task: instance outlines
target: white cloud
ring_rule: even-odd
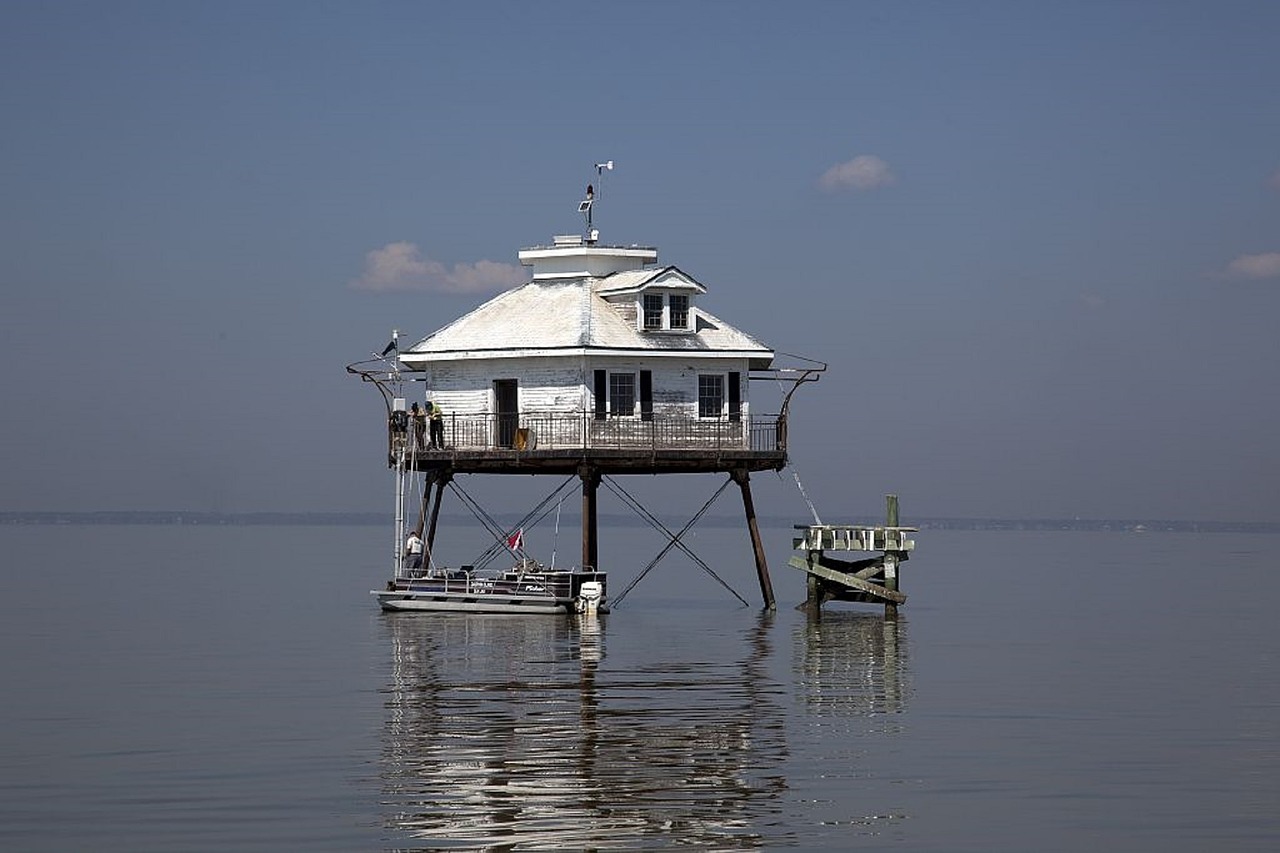
[[[1231,261],[1226,270],[1228,277],[1238,278],[1257,279],[1280,277],[1280,252],[1272,252],[1252,255],[1243,255]]]
[[[885,161],[875,155],[858,155],[852,159],[829,168],[819,179],[819,185],[824,191],[834,192],[843,190],[866,191],[893,184],[896,179],[889,166]]]
[[[363,274],[350,282],[350,286],[357,289],[381,292],[413,290],[455,294],[496,292],[523,283],[527,277],[520,266],[483,260],[472,264],[456,264],[450,269],[440,262],[424,256],[416,243],[401,241],[388,244],[367,254]]]

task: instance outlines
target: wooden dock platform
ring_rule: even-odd
[[[918,532],[918,528],[898,526],[897,496],[888,495],[887,525],[795,525],[802,532],[793,539],[793,548],[806,552],[804,557],[794,556],[788,564],[807,573],[807,597],[803,607],[817,613],[825,602],[833,600],[884,604],[886,616],[896,615],[897,608],[908,598],[899,588],[899,566],[907,560],[915,545],[909,534]],[[853,552],[883,552],[878,556],[853,561],[829,556],[826,551]]]

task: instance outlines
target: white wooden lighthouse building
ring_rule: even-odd
[[[510,448],[546,450],[587,445],[624,447],[642,445],[751,448],[749,373],[770,368],[774,354],[767,346],[710,313],[702,304],[708,288],[675,266],[658,266],[656,248],[601,246],[579,236],[560,236],[551,245],[521,250],[519,260],[532,269],[531,281],[494,298],[400,353],[400,361],[410,370],[423,372],[428,397],[445,412],[448,448]]]
[[[778,378],[772,349],[711,313],[703,304],[708,288],[676,266],[659,266],[656,248],[601,245],[590,221],[591,188],[579,209],[587,214],[586,236],[557,236],[550,245],[520,250],[519,261],[531,269],[530,281],[497,296],[396,354],[393,371],[352,365],[347,370],[379,385],[388,408],[388,463],[397,473],[397,536],[404,531],[406,482],[421,473],[423,501],[417,530],[425,533],[427,554],[432,553],[443,490],[461,474],[554,474],[580,478],[582,490],[582,570],[599,570],[597,490],[603,479],[629,474],[724,473],[740,487],[764,602],[772,609],[774,600],[748,482],[752,473],[786,467],[788,393],[777,413],[752,411],[749,380],[754,373]],[[418,429],[407,429],[401,371],[424,383],[426,399],[443,412],[428,441]],[[398,555],[394,597],[406,582]],[[433,486],[435,493],[428,514],[427,495]]]

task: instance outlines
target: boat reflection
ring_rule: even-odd
[[[782,764],[787,758],[781,687],[768,676],[765,661],[771,653],[768,615],[746,631],[738,660],[656,659],[651,650],[606,667],[606,621],[593,617],[533,619],[489,614],[452,614],[442,617],[390,613],[384,617],[393,652],[381,762],[387,826],[432,849],[547,849],[693,845],[741,848],[778,844],[778,799],[785,786]]]

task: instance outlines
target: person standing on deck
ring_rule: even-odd
[[[422,568],[423,556],[423,542],[416,530],[410,532],[406,540],[405,553],[407,560],[407,567],[411,570],[416,570]]]
[[[427,405],[430,422],[430,448],[444,450],[443,423],[443,413],[438,403],[428,401]]]
[[[412,422],[415,440],[415,448],[419,450],[425,448],[426,416],[416,401],[411,405],[411,411],[410,415]]]

